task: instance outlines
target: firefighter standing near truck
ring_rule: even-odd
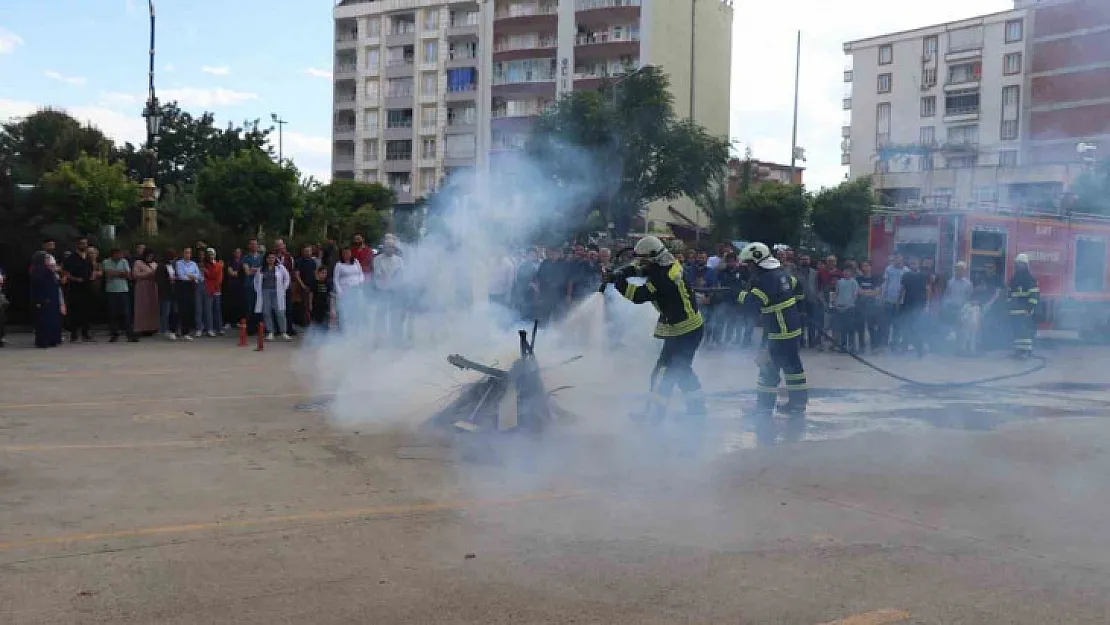
[[[1036,332],[1036,324],[1035,313],[1039,307],[1040,291],[1037,281],[1030,271],[1028,257],[1025,253],[1016,255],[1014,262],[1014,273],[1009,284],[1008,293],[1009,314],[1013,340],[1014,357],[1027,358],[1033,354],[1033,343]]]
[[[740,292],[738,299],[741,305],[757,311],[761,317],[764,336],[767,340],[767,346],[761,349],[756,361],[759,366],[756,410],[751,416],[755,422],[757,438],[766,443],[773,443],[775,436],[773,417],[775,409],[780,379],[784,379],[789,401],[778,409],[788,416],[788,437],[799,438],[804,431],[805,413],[808,398],[807,381],[799,350],[802,326],[798,300],[801,286],[795,278],[787,273],[764,243],[750,243],[741,250],[740,261],[752,265],[753,272],[748,287]]]
[[[694,420],[704,419],[707,411],[699,380],[692,367],[693,360],[703,338],[704,321],[693,290],[684,278],[682,267],[658,237],[648,236],[637,242],[634,248],[636,263],[605,274],[604,281],[613,283],[618,292],[635,304],[651,303],[660,314],[653,335],[663,341],[663,347],[650,378],[650,398],[647,417],[653,424],[664,420],[675,385],[683,391],[687,417]],[[646,279],[642,286],[628,282],[631,277],[642,277]]]

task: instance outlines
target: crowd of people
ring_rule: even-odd
[[[398,239],[387,234],[377,250],[370,247],[362,234],[355,234],[346,245],[332,240],[290,251],[280,237],[266,250],[256,238],[224,255],[203,241],[179,249],[152,250],[140,243],[130,251],[112,248],[104,259],[85,237],[77,239],[71,249],[60,253],[55,241],[48,239],[31,260],[31,299],[35,314],[36,346],[46,348],[61,345],[67,333],[69,342],[93,341],[92,321],[107,319],[110,342],[158,336],[173,342],[220,336],[243,320],[252,335],[261,326],[267,340],[287,340],[313,326],[325,330],[343,326],[342,305],[355,296],[374,302],[374,329],[386,345],[403,348],[411,331],[410,318],[420,310],[420,297],[404,279],[404,259]],[[979,304],[988,319],[1005,314],[1006,291],[996,267],[991,266],[972,284],[966,264],[957,263],[953,277],[937,275],[931,259],[906,259],[895,253],[884,268],[875,268],[866,260],[810,257],[779,245],[772,252],[800,285],[803,323],[802,347],[823,350],[833,347],[849,352],[912,351],[919,356],[940,349],[967,303]],[[518,318],[554,322],[601,285],[603,274],[632,259],[632,248],[618,243],[611,247],[578,245],[528,249],[488,261],[489,301],[512,310]],[[675,255],[705,317],[704,346],[751,348],[759,320],[737,303],[737,295],[751,279],[751,267],[740,262],[736,248],[724,243],[714,251],[691,249]],[[984,324],[986,346],[999,346],[1007,339],[1004,321]],[[0,346],[3,341],[4,301],[0,301]]]

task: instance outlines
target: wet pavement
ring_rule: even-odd
[[[978,387],[941,389],[906,386],[836,354],[805,354],[813,392],[804,442],[757,449],[742,419],[756,374],[750,354],[705,350],[696,364],[712,400],[704,447],[691,447],[681,424],[655,432],[630,426],[626,399],[646,381],[655,353],[626,354],[616,363],[589,360],[551,370],[551,387],[573,386],[558,399],[581,418],[540,439],[496,435],[466,449],[412,433],[418,423],[333,422],[333,400],[297,375],[315,356],[295,345],[276,345],[259,354],[228,341],[77,345],[46,351],[20,348],[0,351],[0,623],[631,623],[835,623],[1110,623],[1110,548],[1103,531],[1110,504],[1105,477],[1110,468],[1109,356],[1094,348],[1058,347],[1042,372]],[[876,364],[927,382],[956,382],[1020,371],[1025,365],[1004,358],[960,359],[879,357]],[[365,374],[398,361],[369,354]],[[359,399],[368,412],[389,398]],[[600,372],[620,372],[621,381],[598,378]]]

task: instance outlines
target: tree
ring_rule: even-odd
[[[81,123],[63,111],[45,108],[19,120],[0,125],[0,161],[12,170],[11,177],[15,184],[38,184],[44,174],[56,170],[63,161],[77,161],[81,155],[107,156],[113,148],[113,143],[94,127]]]
[[[175,101],[161,104],[162,122],[157,144],[157,170],[154,175],[158,183],[164,190],[174,186],[195,184],[198,180],[199,173],[209,158],[225,158],[233,156],[243,150],[260,150],[272,157],[273,153],[268,141],[272,129],[260,127],[260,120],[245,121],[240,127],[230,123],[222,129],[215,125],[214,114],[206,111],[197,116],[181,109]],[[150,177],[150,157],[149,153],[127,142],[119,152],[120,157],[127,162],[129,171],[133,179],[140,180]]]
[[[272,160],[269,155],[259,149],[244,149],[228,158],[209,158],[198,176],[197,198],[218,223],[240,234],[255,232],[267,229],[280,230],[286,227],[295,210],[299,210],[298,202],[302,199],[299,190],[297,169],[290,167],[283,167]]]
[[[54,171],[46,173],[41,180],[42,196],[49,213],[54,221],[70,223],[87,233],[103,225],[117,225],[121,223],[125,210],[140,200],[140,186],[128,179],[122,162],[112,163],[102,157],[95,157],[82,154],[74,161],[61,162]]]
[[[729,143],[726,138],[713,137],[692,120],[679,120],[675,114],[667,76],[657,67],[647,66],[625,75],[599,91],[576,91],[567,95],[534,125],[526,150],[577,202],[568,218],[575,224],[581,224],[593,210],[600,209],[606,222],[613,222],[618,233],[626,233],[645,203],[684,196],[696,197],[710,187],[727,162]]]
[[[367,183],[351,180],[337,179],[326,185],[307,183],[303,220],[305,231],[324,234],[335,227],[339,228],[344,236],[350,236],[356,231],[362,231],[369,241],[375,240],[384,232],[385,214],[395,203],[395,193],[389,188],[377,183]],[[379,211],[379,218],[372,218],[367,211]],[[355,213],[361,213],[357,218]]]
[[[1110,161],[1103,161],[1078,176],[1071,189],[1072,199],[1069,207],[1072,212],[1087,213],[1102,215],[1110,215]]]
[[[801,186],[772,181],[761,184],[739,195],[732,207],[737,237],[744,240],[762,242],[770,246],[780,243],[796,246],[809,210],[808,200]]]
[[[874,199],[870,178],[864,177],[853,181],[846,181],[837,186],[821,190],[812,199],[811,221],[813,230],[819,239],[830,247],[833,252],[841,256],[848,252],[853,243],[859,244],[861,240],[866,242],[867,228]]]

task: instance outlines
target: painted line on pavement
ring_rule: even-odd
[[[0,447],[0,451],[12,453],[93,450],[117,450],[188,447],[200,447],[227,442],[227,438],[211,438],[174,441],[156,441],[129,443],[99,443],[77,444],[31,445],[13,445]]]
[[[400,505],[342,510],[312,512],[292,515],[174,525],[142,527],[124,530],[65,535],[0,542],[0,552],[42,546],[171,535],[282,524],[292,524],[305,522],[340,521],[414,515],[463,510],[470,508],[492,508],[541,502],[574,499],[586,496],[588,491],[564,491],[542,493],[514,498]]]
[[[0,404],[0,411],[54,408],[70,408],[109,407],[113,406],[176,402],[203,402],[236,401],[263,399],[279,399],[334,396],[331,394],[285,393],[276,393],[274,394],[259,394],[216,396],[205,396],[129,399],[106,401],[76,402],[63,402],[28,404]]]
[[[901,622],[911,618],[911,614],[903,610],[889,609],[885,609],[851,616],[842,619],[820,624],[823,625],[886,625]]]

